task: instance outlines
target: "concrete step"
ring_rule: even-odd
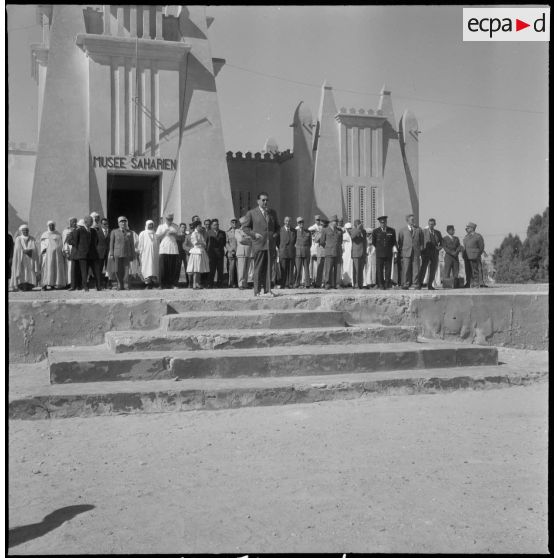
[[[309,345],[282,346],[246,349],[229,349],[217,351],[144,351],[116,354],[103,347],[53,347],[48,350],[51,383],[84,382],[214,377],[219,378],[269,376],[295,376],[333,374],[344,372],[367,372],[497,364],[498,352],[496,348],[465,345],[439,341],[423,343],[385,343],[350,345],[331,345],[321,346]]]
[[[161,320],[161,326],[164,331],[204,330],[213,329],[224,330],[247,329],[283,329],[346,326],[345,314],[341,311],[305,310],[287,309],[289,310],[245,310],[225,312],[221,311],[193,312],[164,315]]]
[[[487,389],[529,384],[549,378],[547,366],[505,364],[498,366],[479,366],[464,368],[444,368],[419,370],[292,377],[170,380],[102,382],[48,385],[48,375],[44,363],[27,365],[32,368],[11,378],[8,413],[9,419],[50,419],[107,415],[228,409],[232,408],[306,403],[387,395],[409,395],[419,393],[438,393],[464,389]]]
[[[155,350],[159,351],[232,349],[298,345],[384,343],[408,342],[417,340],[417,328],[408,326],[386,326],[378,324],[364,324],[351,327],[320,327],[308,329],[256,329],[193,331],[188,330],[177,332],[160,330],[144,331],[113,331],[105,333],[105,341],[108,348],[115,353]]]

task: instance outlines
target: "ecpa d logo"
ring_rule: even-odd
[[[477,8],[463,8],[463,41],[549,41],[551,20],[550,13],[550,8],[486,8],[481,7]]]

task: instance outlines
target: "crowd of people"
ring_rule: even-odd
[[[153,220],[145,221],[145,229],[138,234],[130,229],[125,215],[118,218],[118,227],[110,231],[108,220],[95,211],[82,219],[72,218],[62,233],[57,231],[55,222],[48,221],[46,230],[38,240],[29,234],[29,225],[21,225],[14,239],[9,234],[7,248],[10,290],[52,289],[89,290],[90,285],[98,290],[110,288],[127,291],[135,278],[143,284],[143,288],[178,289],[182,271],[185,279],[182,284],[193,289],[212,288],[253,288],[255,296],[266,296],[272,289],[307,288],[335,289],[339,287],[390,289],[433,289],[437,274],[445,286],[457,287],[460,255],[465,265],[465,287],[485,287],[481,258],[484,252],[484,240],[471,222],[465,226],[466,234],[461,243],[452,225],[447,225],[445,237],[436,228],[436,221],[430,218],[425,229],[417,227],[413,214],[406,216],[407,223],[398,232],[387,225],[388,216],[380,216],[378,228],[365,228],[360,220],[342,224],[337,216],[315,215],[313,224],[307,226],[303,217],[298,217],[295,224],[288,215],[280,222],[276,212],[268,207],[269,195],[262,191],[257,198],[257,206],[240,219],[232,218],[227,230],[222,230],[218,219],[201,220],[196,214],[189,223],[176,224],[172,213],[165,214],[157,226]]]

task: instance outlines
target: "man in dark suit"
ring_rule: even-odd
[[[442,248],[442,236],[439,230],[435,230],[436,221],[432,217],[428,222],[428,227],[423,230],[423,248],[421,252],[421,257],[422,261],[419,279],[419,288],[421,288],[425,277],[427,267],[429,268],[429,272],[427,284],[429,290],[436,290],[433,286],[433,282],[435,278],[439,262],[439,252]]]
[[[311,256],[312,233],[304,227],[304,220],[302,217],[298,217],[296,231],[295,253],[296,271],[295,288],[299,288],[302,281],[303,270],[304,268],[305,282],[304,288],[309,288],[310,284],[310,278],[309,267]]]
[[[106,266],[108,257],[110,241],[110,232],[108,224],[108,219],[103,218],[97,226],[93,225],[97,233],[97,250],[99,258],[99,268],[101,275]],[[105,289],[108,283],[108,278],[103,279]]]
[[[420,277],[420,256],[424,241],[423,231],[415,225],[415,218],[412,213],[406,216],[407,225],[401,229],[398,234],[398,250],[402,258],[402,276],[403,274],[402,287],[404,290],[420,288],[419,275]]]
[[[444,278],[449,279],[451,274],[454,280],[458,277],[459,271],[459,261],[458,256],[461,249],[460,241],[458,237],[454,236],[455,232],[455,229],[453,225],[448,225],[446,228],[448,234],[442,239],[442,246],[445,252],[444,261]]]
[[[375,248],[376,268],[376,278],[377,288],[385,290],[391,287],[391,281],[393,254],[394,248],[397,242],[396,233],[395,229],[387,226],[387,216],[379,216],[378,220],[381,226],[373,230],[372,235],[372,244]]]
[[[268,207],[269,197],[266,192],[259,192],[257,199],[258,206],[256,208],[249,210],[245,216],[247,220],[242,229],[253,241],[252,246],[254,262],[254,292],[255,296],[259,296],[260,292],[260,288],[264,288],[264,293],[271,293],[270,266],[275,261],[276,253],[276,245],[279,234],[280,226],[276,212],[272,209]]]
[[[353,288],[363,289],[364,272],[364,268],[366,264],[367,252],[367,244],[366,233],[361,221],[359,220],[355,220],[353,229],[348,230],[352,240],[351,250],[351,254],[353,265]]]
[[[236,231],[239,226],[237,218],[233,218],[230,222],[230,227],[226,232],[226,251],[227,261],[228,283],[228,287],[231,288],[238,286],[237,271],[237,261],[236,254],[237,246]]]
[[[294,262],[296,254],[295,244],[296,242],[296,231],[290,225],[291,220],[288,216],[284,218],[284,225],[281,227],[279,235],[279,259],[281,275],[280,282],[280,289],[292,288],[294,280],[293,273]]]
[[[484,239],[476,230],[477,224],[470,222],[466,226],[467,233],[463,239],[463,247],[462,249],[464,258],[466,275],[466,282],[465,287],[481,287],[482,283],[482,263],[481,258],[484,251]]]
[[[321,233],[320,244],[324,249],[323,257],[325,257],[324,274],[325,289],[337,288],[337,271],[343,235],[342,231],[337,227],[338,221],[337,215],[333,215],[328,221],[324,219],[324,227]]]
[[[68,243],[72,243],[75,248],[75,259],[78,260],[81,274],[82,284],[83,291],[89,291],[87,280],[88,276],[88,269],[92,270],[97,290],[101,291],[99,260],[97,249],[97,231],[92,227],[93,221],[93,217],[87,216],[83,218],[84,226],[78,227],[68,239]],[[72,285],[75,286],[76,278],[72,276]]]
[[[214,282],[216,271],[217,273],[217,287],[221,287],[223,284],[223,268],[224,264],[225,250],[227,239],[225,231],[221,230],[220,231],[218,219],[212,219],[208,234],[208,239],[207,250],[209,261],[209,269],[208,288],[214,288]]]
[[[133,233],[127,227],[127,221],[126,217],[122,216],[118,218],[119,228],[111,231],[109,247],[109,258],[114,259],[115,265],[115,272],[117,279],[117,290],[128,289],[128,285],[124,285],[124,278],[126,273],[126,269],[134,258],[135,252]]]

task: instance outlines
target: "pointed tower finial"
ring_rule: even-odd
[[[378,106],[378,110],[386,117],[393,130],[396,130],[395,116],[391,97],[391,92],[386,89],[385,83],[382,88],[381,94]]]
[[[385,83],[384,83],[381,90],[381,94],[384,95],[391,95],[391,90],[388,89]]]
[[[325,79],[322,85],[322,89],[327,89],[331,90],[332,88],[332,86],[328,83],[327,79]]]

